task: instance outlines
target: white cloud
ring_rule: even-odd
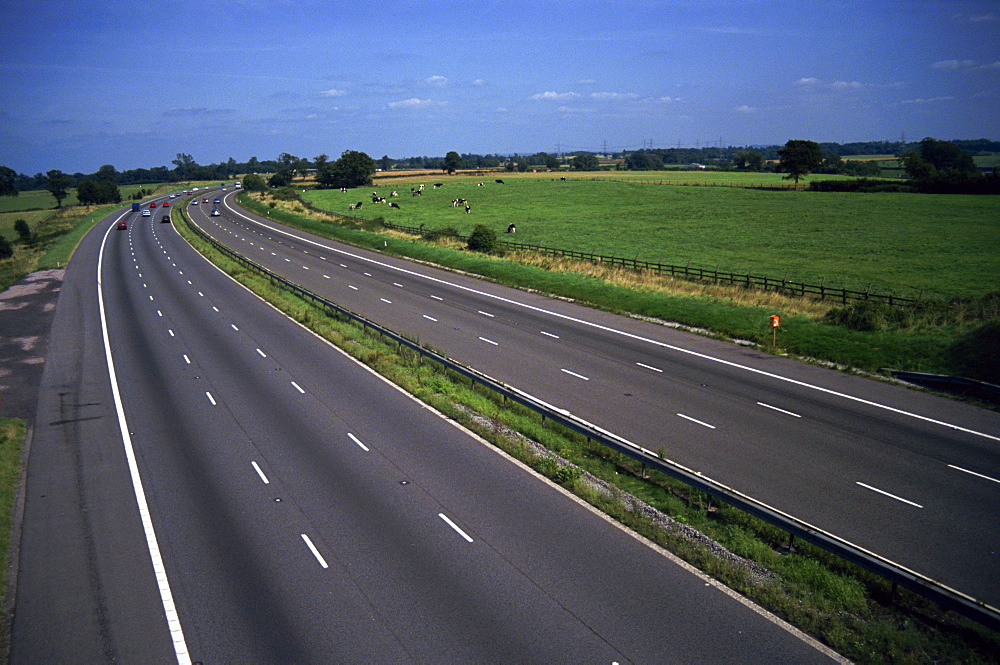
[[[481,86],[486,84],[486,81],[483,79],[476,79],[472,81],[472,85],[477,86]]]
[[[335,97],[342,96],[347,94],[345,90],[332,89],[321,91],[320,90],[319,94],[324,97]]]
[[[448,83],[448,79],[446,77],[439,75],[435,75],[424,79],[424,82],[430,85],[441,87]]]
[[[748,114],[755,113],[758,109],[754,107],[745,104],[738,106],[733,110],[740,113]]]
[[[991,63],[985,64],[980,67],[980,69],[990,70],[995,69],[1000,69],[1000,59]]]
[[[862,87],[862,84],[856,81],[847,82],[838,80],[829,85],[836,89],[857,89]]]
[[[390,108],[414,108],[423,107],[442,106],[446,104],[446,102],[435,101],[430,99],[409,98],[409,99],[394,102],[390,102],[387,106]]]
[[[798,85],[810,85],[819,83],[819,80],[817,78],[809,77],[801,78],[795,82]]]
[[[937,102],[953,100],[955,98],[952,96],[941,96],[943,97],[927,98],[928,99],[921,98],[917,98],[910,100],[905,100],[898,103],[902,104],[918,104],[918,105],[935,103]]]
[[[948,71],[973,67],[976,63],[971,60],[965,60],[951,59],[935,62],[932,66],[932,68],[944,71]]]
[[[631,93],[603,92],[596,92],[589,95],[592,99],[607,100],[636,99],[638,95]]]
[[[545,92],[541,93],[538,93],[528,98],[534,100],[561,100],[575,98],[581,96],[577,93],[573,92],[562,93],[552,92]]]

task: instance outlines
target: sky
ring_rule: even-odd
[[[588,150],[596,152],[676,147],[770,145],[797,139],[830,142],[1000,138],[1000,0],[334,0],[5,0],[0,5],[0,164],[29,175],[53,169],[91,174],[107,163],[121,170],[171,165],[180,152],[203,164],[276,158],[283,152],[307,158],[358,149],[374,157],[444,156],[447,152],[504,154]]]

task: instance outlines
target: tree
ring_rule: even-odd
[[[655,154],[642,153],[636,152],[628,155],[625,159],[625,165],[627,170],[660,170],[664,167],[661,157]]]
[[[978,169],[971,156],[963,151],[955,144],[947,141],[940,141],[929,137],[920,141],[920,155],[922,159],[936,168],[938,172],[950,171],[964,173],[978,173]]]
[[[197,166],[198,166],[191,155],[184,153],[177,153],[175,159],[171,161],[176,167],[174,170],[178,180],[184,180],[191,179]]]
[[[16,172],[8,167],[4,166],[0,166],[0,196],[18,196],[18,190],[15,183],[17,176]]]
[[[13,249],[10,243],[4,235],[0,234],[0,260],[7,259],[12,257],[14,253]]]
[[[245,176],[242,180],[242,188],[248,191],[263,191],[267,188],[266,184],[261,176],[255,173],[252,173]]]
[[[544,153],[540,153],[543,157],[544,163],[547,168],[553,170],[558,170],[560,167],[560,161],[557,156]]]
[[[926,161],[915,151],[910,150],[904,153],[899,159],[900,164],[910,178],[914,180],[931,180],[937,178],[937,169],[931,164]]]
[[[390,170],[392,164],[391,160],[388,155],[384,155],[379,161],[379,166],[384,173]]]
[[[764,156],[760,153],[753,151],[737,151],[733,156],[734,167],[738,170],[742,170],[759,172],[763,170],[765,161]]]
[[[571,169],[576,170],[598,170],[600,166],[599,161],[595,155],[587,153],[589,154],[579,154],[573,157],[570,163]]]
[[[109,181],[113,183],[117,183],[118,179],[117,171],[113,165],[102,165],[94,176],[94,179],[98,181]]]
[[[468,241],[467,246],[469,250],[488,254],[499,253],[502,247],[494,230],[482,224],[477,224],[470,235]]]
[[[789,140],[778,152],[780,159],[778,166],[778,171],[786,171],[789,175],[784,179],[793,179],[796,184],[803,177],[823,165],[822,149],[818,143],[806,140]]]
[[[60,208],[62,200],[66,198],[71,182],[70,178],[60,170],[51,170],[46,173],[46,188],[57,200],[57,208]]]
[[[449,151],[444,158],[443,170],[452,173],[460,169],[465,167],[464,161],[456,151]]]
[[[372,176],[376,170],[376,165],[373,159],[364,152],[352,151],[344,151],[336,162],[323,164],[323,168],[317,169],[316,180],[319,187],[324,188],[333,188],[346,187],[350,188],[368,186],[372,185]]]
[[[21,240],[26,243],[31,243],[33,234],[26,220],[22,219],[17,219],[14,224],[14,228]]]

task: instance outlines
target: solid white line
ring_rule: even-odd
[[[540,331],[541,334],[555,339],[559,339],[561,338],[557,335],[544,331]]]
[[[996,441],[1000,441],[1000,436],[988,434],[903,410],[883,404],[770,372],[754,368],[600,324],[553,311],[435,277],[317,242],[252,219],[234,210],[235,213],[252,222],[272,231],[321,248],[336,253],[430,282],[473,293],[502,302],[625,337],[652,344],[667,349],[763,376],[859,403],[922,421]]]
[[[425,314],[426,315],[421,315],[424,316],[422,317],[437,323],[438,319],[435,318]]]
[[[948,467],[959,471],[979,477],[993,482],[1000,483],[1000,480],[966,469],[953,465],[949,464]]]
[[[678,416],[688,420],[695,423],[711,429],[716,429],[716,427],[710,424],[701,421],[681,413],[677,413]]]
[[[662,374],[663,370],[655,367],[638,362],[637,361],[636,365]]]
[[[856,481],[856,484],[870,490],[884,495],[907,504],[914,506],[918,508],[923,508],[923,506],[885,491],[858,481]]]
[[[470,543],[474,542],[472,538],[468,535],[443,513],[439,513],[439,517],[443,520],[453,529],[468,542]]]
[[[757,404],[763,407],[791,416],[798,418],[801,418],[801,415],[767,404],[761,402],[757,402]]]
[[[306,534],[301,534],[301,536],[314,556],[317,560],[321,566],[321,567],[325,569],[329,567],[325,560],[314,545],[310,539]]]
[[[479,310],[478,313],[485,316],[492,318],[496,318],[495,317],[494,315],[484,311]]]
[[[154,573],[178,664],[187,665],[191,663],[182,628],[175,605],[143,488],[120,393],[111,349],[104,303],[102,274],[104,250],[111,228],[110,226],[102,241],[97,267],[98,300],[106,362],[121,435],[133,488]],[[116,222],[121,220],[126,214],[122,214]]]
[[[300,393],[305,394],[305,391],[294,381],[292,381],[291,384],[293,387],[297,389]]]
[[[589,381],[589,378],[580,374],[571,371],[567,369],[562,368],[561,371],[568,374],[581,379]]]
[[[482,341],[486,342],[495,346],[498,346],[498,343],[492,340],[480,336],[477,338]]]
[[[365,451],[368,452],[370,449],[355,436],[351,433],[348,433],[348,437],[353,441],[360,447]]]
[[[255,470],[263,482],[265,484],[269,484],[269,480],[261,469],[256,462],[257,461],[252,461],[252,465]]]
[[[206,391],[206,393],[205,393],[209,400],[212,405],[217,405],[216,401],[210,392]]]

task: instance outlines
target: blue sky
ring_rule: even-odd
[[[0,5],[0,164],[30,174],[51,169],[89,173],[108,163],[120,170],[167,165],[182,151],[202,164],[251,158],[272,159],[284,151],[306,158],[358,149],[374,157],[443,156],[446,152],[499,153],[718,145],[782,144],[791,138],[828,141],[1000,138],[1000,1],[968,0],[383,0],[379,2],[295,0],[119,0],[8,0]]]

